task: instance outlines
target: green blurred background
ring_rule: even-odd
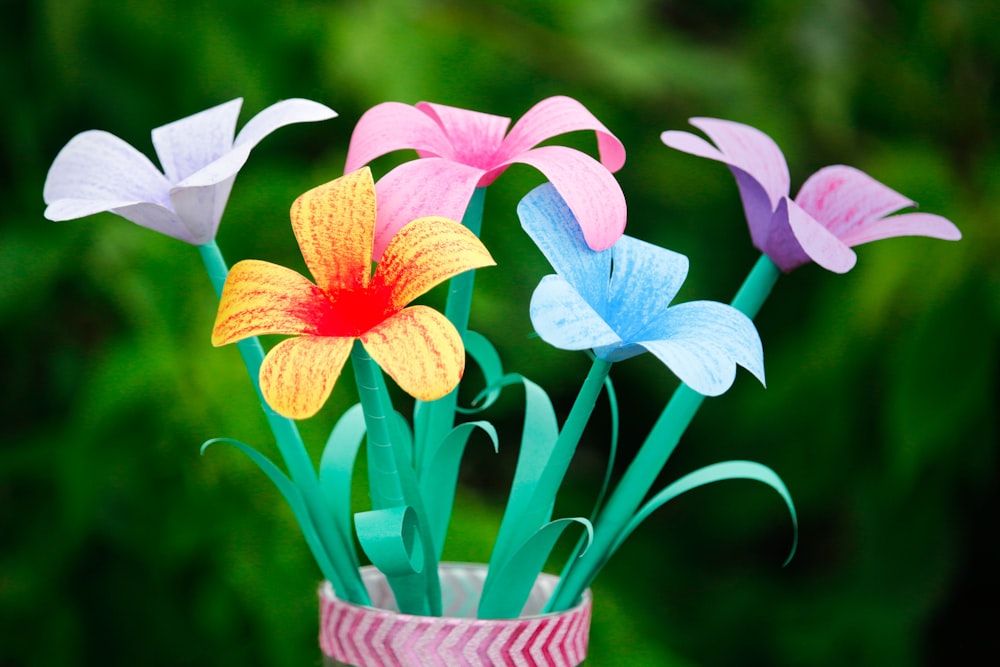
[[[362,111],[379,102],[427,100],[515,117],[549,94],[569,94],[587,105],[625,144],[630,156],[619,177],[630,206],[629,233],[690,255],[692,270],[681,297],[728,300],[754,261],[732,177],[723,166],[666,149],[657,136],[699,114],[755,124],[776,139],[789,159],[794,189],[816,168],[836,162],[854,165],[956,223],[965,235],[959,244],[906,237],[861,247],[857,269],[841,277],[809,265],[782,279],[757,322],[766,346],[767,390],[742,372],[730,394],[707,402],[663,476],[664,483],[700,465],[730,458],[757,459],[783,475],[802,519],[799,553],[788,568],[779,567],[790,541],[789,521],[776,495],[752,482],[732,482],[692,493],[657,513],[610,564],[597,585],[590,665],[949,665],[998,652],[997,424],[1000,314],[1000,151],[997,144],[1000,10],[991,0],[682,2],[572,0],[472,3],[426,0],[371,2],[6,0],[3,15],[0,289],[3,397],[0,442],[0,665],[316,665],[318,573],[278,492],[233,449],[197,453],[207,437],[232,436],[271,450],[235,349],[214,350],[207,341],[215,306],[195,249],[108,215],[59,224],[43,220],[42,184],[51,159],[75,133],[92,128],[110,130],[151,156],[150,129],[235,97],[245,97],[242,121],[283,97],[311,97],[339,111],[335,121],[282,128],[258,147],[237,180],[218,240],[230,260],[251,256],[301,266],[286,218],[289,204],[302,191],[340,175],[351,129]],[[500,266],[481,273],[473,326],[492,336],[508,365],[546,386],[563,414],[587,368],[583,356],[551,350],[530,336],[526,299],[546,267],[516,225],[515,202],[542,177],[523,166],[512,169],[489,191],[484,235]],[[515,451],[485,447],[470,447],[449,557],[486,559]],[[617,366],[625,452],[639,441],[676,383],[659,364],[640,358]],[[602,474],[609,434],[603,407],[559,502],[564,513],[586,513]],[[335,415],[354,399],[344,383],[327,409],[301,426],[316,455]],[[515,443],[519,399],[511,392],[493,415]],[[580,134],[563,140],[593,152],[593,137]]]

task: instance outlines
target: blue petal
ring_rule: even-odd
[[[684,382],[697,392],[710,396],[718,395],[726,391],[734,381],[736,364],[743,366],[764,384],[764,373],[761,341],[752,321],[745,315],[731,306],[709,301],[697,301],[677,305],[663,312],[660,318],[650,324],[644,339],[634,341],[648,350],[662,361]]]
[[[613,248],[613,264],[606,318],[626,341],[636,341],[646,330],[649,323],[662,315],[678,292],[686,277],[689,263],[686,256],[628,236],[622,236]]]
[[[612,250],[594,252],[586,243],[579,225],[563,199],[551,184],[546,183],[530,191],[520,202],[517,208],[522,226],[557,272],[576,289],[586,302],[599,311],[603,310],[608,301],[608,284],[611,272]]]
[[[530,315],[533,326],[541,338],[554,347],[569,350],[578,350],[620,344],[621,339],[602,317],[585,301],[572,285],[560,276],[550,275],[544,277],[533,293],[530,305]]]

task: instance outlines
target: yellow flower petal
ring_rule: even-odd
[[[457,222],[439,217],[427,217],[415,220],[403,227],[390,241],[383,254],[376,271],[375,286],[387,288],[392,295],[391,304],[396,308],[402,308],[416,298],[447,279],[465,271],[496,264],[484,245],[470,230]]]
[[[219,346],[256,335],[313,333],[322,314],[330,302],[320,289],[295,271],[281,266],[258,260],[244,260],[233,266],[225,282],[212,335],[212,345]]]
[[[366,167],[308,191],[295,200],[290,213],[293,229],[304,259],[317,284],[327,291],[359,288],[367,285],[370,278],[376,214],[375,191],[370,170]]]
[[[260,386],[265,399],[274,410],[283,416],[294,419],[304,419],[315,415],[328,399],[350,353],[354,338],[302,336],[283,341],[274,347],[266,356],[260,370]]]
[[[419,400],[430,401],[444,396],[457,386],[464,372],[465,352],[461,337],[453,325],[442,314],[431,308],[419,305],[403,309],[362,336],[361,340],[366,350],[377,364],[406,392]]]

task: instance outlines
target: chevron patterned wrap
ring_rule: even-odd
[[[591,599],[589,590],[580,605],[564,613],[540,615],[540,611],[549,597],[557,580],[556,576],[543,574],[536,583],[521,617],[517,619],[480,620],[474,617],[486,573],[486,566],[445,562],[440,569],[445,614],[442,618],[405,615],[396,612],[392,593],[380,572],[370,566],[363,569],[363,577],[374,606],[368,607],[344,602],[336,598],[328,581],[321,586],[320,645],[328,666],[379,667],[576,667],[586,658],[591,612]]]

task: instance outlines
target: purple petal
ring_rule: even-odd
[[[530,317],[535,330],[544,341],[557,348],[567,350],[580,350],[622,343],[620,337],[568,281],[558,275],[548,275],[543,278],[533,293],[530,305]]]
[[[842,164],[821,169],[807,179],[795,199],[796,203],[846,244],[852,246],[874,240],[903,235],[921,235],[955,240],[961,236],[953,224],[938,216],[919,215],[915,219],[905,216],[883,219],[888,215],[908,206],[913,206],[914,202],[859,170]]]
[[[828,270],[838,273],[846,273],[856,264],[856,255],[851,248],[828,230],[818,221],[794,202],[786,199],[782,201],[787,207],[787,217],[788,228],[794,237],[795,242],[808,259]],[[784,271],[788,271],[805,262],[798,252],[776,252],[778,259],[769,252],[769,257]],[[794,249],[794,243],[788,246]],[[780,218],[780,212],[775,217]]]
[[[483,171],[441,158],[423,158],[403,163],[386,174],[375,184],[378,204],[373,259],[379,258],[389,241],[399,229],[414,219],[430,216],[436,216],[461,221]]]
[[[649,339],[635,342],[648,350],[663,362],[686,384],[703,395],[716,396],[726,391],[734,381],[737,364],[747,369],[764,384],[764,374],[762,349],[759,336],[751,320],[731,306],[709,301],[697,301],[677,305],[663,311],[661,317],[648,329]]]
[[[687,275],[689,263],[687,258],[683,255],[628,236],[623,236],[611,249],[613,266],[609,292],[607,319],[624,340],[630,343],[644,338],[650,322],[660,317],[677,294]]]
[[[773,211],[776,207],[780,198],[789,194],[790,180],[787,164],[781,150],[771,138],[759,130],[747,125],[726,120],[707,118],[691,118],[690,123],[700,129],[713,141],[718,150],[713,152],[707,143],[695,141],[698,137],[681,132],[664,132],[660,139],[667,145],[683,151],[723,162],[744,172],[757,181],[767,194]]]
[[[753,243],[757,248],[763,248],[770,231],[772,216],[780,201],[789,191],[789,177],[787,165],[779,148],[767,135],[752,127],[735,122],[704,118],[695,118],[690,121],[710,136],[718,148],[690,132],[670,131],[661,134],[661,140],[670,147],[727,164],[736,179]]]
[[[451,152],[449,139],[435,120],[414,106],[396,102],[387,102],[372,107],[362,115],[352,133],[345,165],[345,172],[352,172],[381,156],[397,150],[410,149],[441,156]]]
[[[448,158],[460,163],[487,171],[498,165],[498,154],[510,122],[509,118],[432,103],[420,102],[415,106],[437,122],[450,142],[450,151],[446,153],[439,152],[433,153],[438,156]]]
[[[751,126],[730,121],[706,118],[693,118],[690,122],[704,132],[725,155],[727,163],[745,172],[758,182],[768,194],[773,210],[780,198],[789,194],[790,182],[788,167],[782,152],[775,142],[766,134]]]
[[[591,130],[596,133],[601,163],[611,172],[619,171],[625,161],[625,150],[621,142],[589,111],[577,100],[563,96],[556,96],[540,101],[525,113],[514,125],[503,144],[501,160],[508,161],[548,139],[569,132],[584,130]]]
[[[92,130],[77,135],[59,152],[49,170],[43,190],[44,201],[50,205],[44,215],[51,220],[68,220],[139,203],[153,203],[169,209],[170,205],[168,195],[170,184],[147,157],[119,138],[104,131]]]
[[[613,253],[609,251],[595,252],[588,247],[576,219],[566,203],[551,183],[546,183],[530,191],[518,204],[517,211],[522,227],[542,252],[553,268],[579,292],[583,298],[601,313],[605,313],[608,302]]]
[[[511,161],[531,165],[543,173],[563,198],[576,219],[590,248],[597,251],[609,248],[619,239],[625,228],[627,213],[626,202],[620,186],[611,173],[597,161],[582,152],[563,146],[544,146],[521,154]]]
[[[236,124],[242,103],[241,97],[152,130],[152,141],[166,176],[173,184],[177,184],[222,156],[232,148]]]

